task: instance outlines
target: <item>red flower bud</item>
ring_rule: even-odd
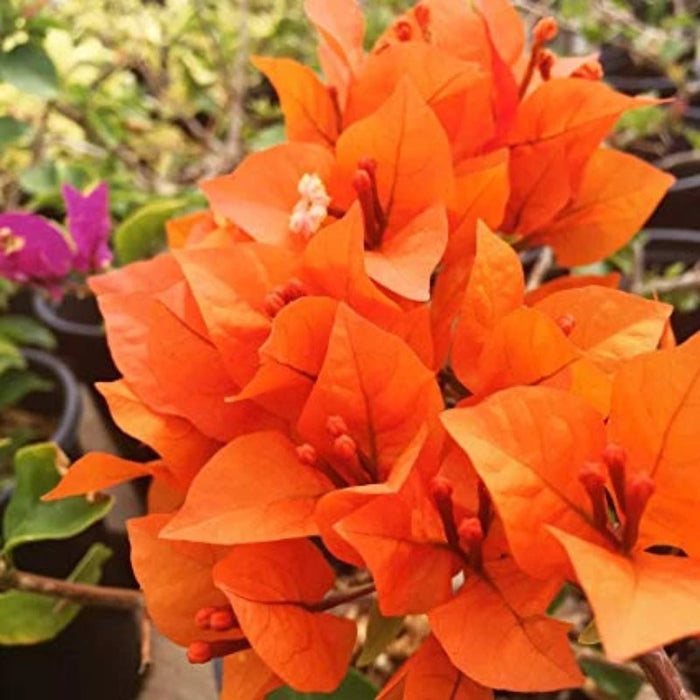
[[[540,45],[546,44],[557,36],[559,28],[556,20],[554,17],[548,16],[539,20],[534,27],[533,32],[533,40],[535,44]]]

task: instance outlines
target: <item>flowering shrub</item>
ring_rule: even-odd
[[[60,296],[67,278],[73,273],[88,274],[105,269],[113,259],[108,243],[111,226],[108,203],[108,190],[105,183],[101,183],[86,195],[67,184],[63,186],[62,193],[67,213],[67,233],[50,220],[38,215],[24,212],[12,212],[0,213],[0,275],[12,281],[44,288],[54,296]]]
[[[254,59],[279,92],[290,142],[247,157],[233,173],[202,183],[211,209],[169,222],[170,253],[91,279],[105,317],[111,349],[124,378],[100,386],[118,425],[156,450],[160,459],[143,465],[105,454],[90,454],[74,464],[48,498],[88,493],[140,475],[152,476],[148,515],[128,523],[134,566],[154,624],[198,663],[224,656],[224,699],[255,700],[284,683],[301,692],[331,692],[346,674],[355,647],[356,623],[332,612],[340,604],[375,591],[382,615],[426,614],[432,634],[379,695],[385,699],[490,698],[494,688],[528,692],[575,687],[584,682],[567,639],[568,625],[547,615],[548,605],[566,580],[580,586],[591,604],[608,657],[623,661],[700,630],[697,518],[698,458],[692,446],[700,395],[700,338],[674,348],[667,305],[618,291],[619,277],[565,277],[527,291],[517,249],[548,244],[564,266],[596,261],[627,243],[662,197],[672,178],[633,158],[600,146],[620,113],[651,101],[624,96],[603,85],[595,58],[557,58],[546,46],[558,30],[550,18],[536,24],[527,49],[523,24],[507,1],[424,0],[392,24],[367,54],[363,49],[363,18],[353,0],[306,0],[306,11],[319,33],[319,56],[327,83],[291,59]],[[336,576],[312,536],[338,559],[370,572],[371,584],[333,592]]]

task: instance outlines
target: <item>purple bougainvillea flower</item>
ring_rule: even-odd
[[[108,266],[112,259],[112,254],[108,246],[108,240],[110,232],[110,223],[107,185],[103,182],[86,195],[67,184],[62,186],[62,191],[67,213],[67,227],[75,246],[75,255],[72,267],[79,272],[88,273],[101,270]]]
[[[60,229],[43,217],[26,213],[16,212],[0,214],[0,276],[18,282],[35,284],[46,288],[54,295],[60,295],[60,285],[73,266],[73,251]]]

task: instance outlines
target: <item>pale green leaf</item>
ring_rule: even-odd
[[[52,639],[71,623],[81,609],[80,604],[63,602],[56,598],[40,594],[17,591],[10,591],[0,595],[0,645],[29,645]],[[104,564],[111,556],[111,550],[101,543],[94,543],[82,558],[68,578],[72,582],[95,584],[99,582]]]
[[[119,262],[123,264],[149,258],[153,256],[165,248],[166,235],[165,230],[165,222],[172,217],[186,206],[186,201],[182,199],[165,199],[151,202],[143,206],[121,223],[115,232],[113,238],[115,250]]]
[[[44,502],[39,499],[56,485],[61,479],[56,465],[64,458],[56,446],[48,443],[22,447],[15,456],[15,488],[4,515],[3,524],[4,553],[8,553],[23,543],[68,538],[78,534],[105,516],[112,504],[112,498],[101,496],[93,502],[84,497],[72,497],[56,501]]]
[[[370,611],[366,640],[357,662],[358,666],[366,666],[372,663],[398,635],[402,628],[405,617],[386,617],[381,614],[375,600]]]
[[[295,691],[288,687],[280,688],[268,694],[265,700],[373,700],[378,693],[371,683],[361,674],[355,670],[351,669],[337,690],[332,693],[302,693]]]

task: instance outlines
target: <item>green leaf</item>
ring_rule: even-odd
[[[41,502],[41,497],[55,486],[61,480],[57,466],[64,457],[55,445],[45,443],[22,448],[17,452],[14,463],[16,480],[14,492],[5,512],[3,522],[4,553],[9,553],[20,544],[45,540],[69,538],[83,531],[106,515],[112,504],[111,497],[101,497],[93,503],[84,497],[73,497],[51,502]]]
[[[377,696],[377,691],[367,678],[355,670],[351,669],[338,689],[332,693],[327,694],[321,693],[300,693],[288,687],[280,688],[268,694],[265,700],[321,700],[325,699],[332,700],[373,700]]]
[[[580,634],[577,640],[579,644],[590,646],[601,644],[601,642],[595,621],[595,619],[592,619]]]
[[[624,700],[633,700],[643,684],[642,678],[633,672],[611,664],[602,658],[598,659],[594,657],[585,657],[578,660],[584,674],[595,682],[599,690],[607,696]]]
[[[50,350],[56,348],[56,340],[53,334],[44,326],[30,317],[18,315],[5,315],[0,318],[0,337],[4,337],[17,344],[22,345],[29,345],[39,347],[43,349]]]
[[[566,602],[572,592],[571,584],[565,583],[552,600],[546,610],[547,614],[551,616],[555,616],[560,607]]]
[[[283,142],[286,134],[284,124],[281,123],[268,126],[253,133],[247,140],[247,145],[250,151],[257,151],[266,149]]]
[[[18,141],[30,131],[30,125],[25,122],[20,121],[10,116],[2,116],[0,119],[0,149],[4,149]]]
[[[18,347],[7,339],[0,336],[0,375],[10,369],[22,369],[26,367],[26,363]]]
[[[48,161],[36,166],[28,169],[20,175],[19,180],[21,187],[31,194],[38,196],[56,195],[60,198],[59,190],[60,183],[55,163],[52,161]]]
[[[357,662],[358,666],[366,666],[372,663],[397,636],[401,630],[404,622],[404,617],[384,617],[379,610],[375,600],[370,611],[366,640]]]
[[[42,46],[36,43],[26,43],[15,47],[11,51],[0,56],[0,80],[10,83],[23,92],[50,99],[57,95],[59,84],[58,74],[52,61]]]
[[[53,387],[53,383],[28,370],[11,369],[0,375],[0,408],[4,408],[18,403],[29,394],[35,392],[49,391]]]
[[[71,623],[82,607],[76,603],[65,603],[55,598],[40,594],[15,591],[10,591],[0,595],[0,645],[29,645],[52,639]],[[111,556],[111,550],[102,543],[94,543],[82,558],[68,578],[72,582],[95,584],[99,582],[104,564]]]
[[[185,207],[187,203],[184,199],[165,199],[151,202],[143,206],[121,223],[114,233],[114,243],[116,255],[122,264],[149,258],[164,249],[166,237],[165,230],[165,222]]]

